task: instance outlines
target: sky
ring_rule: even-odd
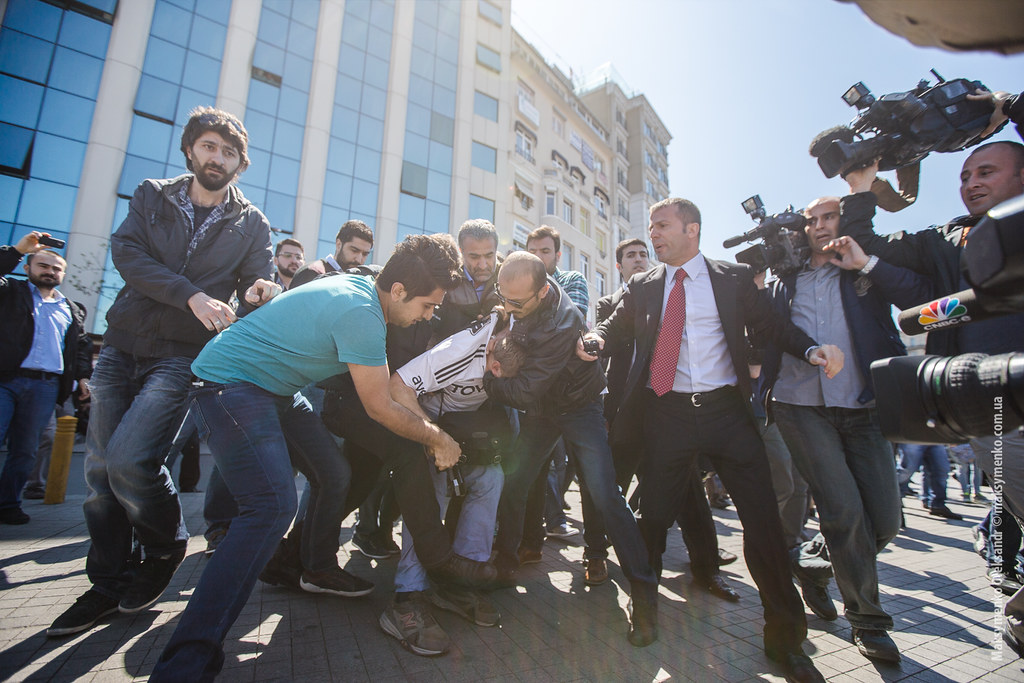
[[[840,98],[852,84],[862,80],[875,96],[909,90],[934,69],[945,78],[979,80],[990,89],[1018,92],[1023,88],[1024,55],[1008,57],[990,53],[957,53],[918,47],[871,22],[855,4],[827,0],[512,0],[512,25],[552,63],[568,74],[586,75],[610,60],[630,88],[646,96],[673,137],[668,149],[670,195],[692,199],[702,211],[702,251],[712,258],[729,258],[747,244],[727,251],[721,241],[755,227],[739,205],[751,195],[760,194],[769,213],[783,211],[789,203],[799,208],[818,196],[847,194],[847,185],[839,178],[827,179],[808,152],[810,140],[822,130],[852,121],[856,111]],[[915,204],[893,215],[880,211],[874,223],[878,232],[915,231],[966,213],[959,196],[959,173],[967,152],[928,155],[922,162],[919,198]],[[993,138],[1020,141],[1011,123]]]

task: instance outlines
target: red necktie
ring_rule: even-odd
[[[652,388],[659,397],[672,390],[676,373],[686,315],[685,308],[685,293],[682,282],[688,274],[681,268],[675,272],[673,288],[670,293],[663,317],[661,328],[659,332],[650,366],[650,382]]]

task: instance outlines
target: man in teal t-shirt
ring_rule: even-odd
[[[328,431],[298,391],[303,385],[348,371],[365,410],[376,421],[399,436],[422,444],[440,470],[457,463],[460,448],[447,434],[391,399],[385,352],[385,324],[405,327],[430,318],[446,292],[459,283],[460,265],[456,245],[449,235],[412,236],[400,243],[376,280],[356,275],[336,275],[283,294],[213,339],[192,364],[199,381],[189,401],[200,435],[205,438],[225,482],[238,503],[239,513],[206,567],[176,629],[155,668],[151,680],[207,680],[218,673],[223,663],[223,640],[247,600],[259,574],[294,517],[297,505],[292,465],[301,470],[312,485],[302,542],[303,589],[345,596],[365,595],[374,588],[370,583],[346,573],[337,564],[338,532],[351,473]],[[401,486],[405,496],[399,500],[423,564],[437,581],[484,585],[495,577],[493,566],[453,555],[431,487],[427,457],[411,458],[402,476],[422,484]]]

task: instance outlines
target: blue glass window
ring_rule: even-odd
[[[373,148],[380,148],[384,129],[383,122],[375,119],[363,116],[361,117],[357,140],[360,145]]]
[[[54,47],[53,43],[49,42],[21,33],[4,28],[0,34],[0,71],[39,83],[45,83],[51,60]]]
[[[385,60],[372,56],[367,55],[365,63],[365,81],[370,84],[380,87],[386,87],[388,79],[388,64]]]
[[[474,194],[470,194],[469,203],[469,214],[467,218],[482,218],[492,222],[494,221],[494,201]]]
[[[278,113],[280,119],[294,123],[303,126],[305,125],[307,104],[307,94],[286,86],[281,88],[281,98]]]
[[[195,10],[197,14],[226,25],[228,23],[230,14],[231,0],[203,0],[197,4]]]
[[[192,23],[192,15],[190,11],[166,2],[158,2],[155,7],[152,21],[150,34],[184,48],[188,44],[190,27]]]
[[[280,89],[259,81],[252,79],[250,83],[249,95],[247,104],[248,108],[274,116],[276,115]]]
[[[162,162],[166,161],[169,142],[173,132],[173,126],[141,116],[136,114],[133,119],[127,150],[128,154]]]
[[[66,232],[70,230],[71,221],[77,189],[71,186],[35,179],[25,181],[17,219],[19,224],[41,228],[50,232],[57,230]]]
[[[312,62],[309,60],[291,53],[287,53],[285,60],[285,64],[284,73],[282,74],[284,83],[296,89],[307,93],[309,89],[312,66]]]
[[[415,133],[424,136],[429,136],[430,132],[431,113],[429,109],[411,103],[407,105],[406,123],[408,132]]]
[[[492,49],[478,43],[476,57],[477,63],[498,73],[501,73],[501,61],[500,54]]]
[[[284,73],[285,51],[262,41],[257,41],[254,51],[253,62],[253,66],[264,70],[274,74],[280,75]]]
[[[399,222],[409,225],[422,226],[425,209],[425,200],[405,193],[399,193]]]
[[[384,1],[372,3],[370,15],[370,23],[377,27],[386,31],[388,35],[389,42],[393,23],[393,4],[388,0],[382,0]]]
[[[349,12],[350,7],[347,3],[342,29],[342,42],[360,50],[366,50],[369,27],[368,23],[353,16]],[[359,3],[352,3],[353,7]]]
[[[431,201],[427,201],[425,207],[424,228],[426,233],[445,233],[449,232],[450,226],[450,213],[448,204]]]
[[[58,182],[70,185],[78,185],[86,147],[84,143],[43,133],[36,133],[33,149],[32,177]]]
[[[39,119],[39,130],[49,132],[83,142],[87,142],[91,123],[94,103],[90,100],[52,89],[47,89],[42,106],[42,110]]]
[[[425,166],[428,165],[430,142],[427,138],[408,131],[405,138],[404,159]]]
[[[354,176],[367,180],[375,180],[380,176],[381,153],[361,146],[357,148]]]
[[[429,144],[429,160],[428,167],[432,170],[450,173],[452,161],[452,147],[432,141]]]
[[[264,3],[260,19],[258,31],[258,39],[269,43],[275,46],[283,49],[287,47],[288,23],[287,18],[269,9],[268,3]]]
[[[28,155],[32,145],[34,134],[32,130],[3,123],[0,123],[0,167],[10,172],[22,174],[27,170]]]
[[[451,186],[451,177],[449,174],[431,170],[428,172],[427,189],[427,198],[433,201],[445,203],[446,205],[450,202]]]
[[[338,172],[351,175],[354,167],[355,151],[355,145],[333,137],[328,154],[328,168]]]
[[[178,98],[179,87],[166,81],[144,74],[141,78],[138,89],[134,108],[136,112],[141,112],[170,121],[175,120],[175,109]]]
[[[339,72],[353,77],[358,80],[363,75],[365,59],[365,52],[353,46],[343,43],[340,48],[339,55]]]
[[[371,25],[368,35],[367,52],[371,55],[383,59],[389,59],[391,48],[391,40],[390,27],[386,31]]]
[[[351,176],[328,171],[325,178],[324,196],[324,202],[336,207],[347,208],[350,200],[353,180]]]
[[[262,203],[264,207],[264,212],[270,222],[272,227],[287,232],[293,232],[293,227],[295,208],[295,196],[268,190],[266,194],[266,200]]]
[[[44,87],[0,74],[0,90],[4,95],[0,99],[0,121],[31,128],[35,127],[37,122],[44,92]]]
[[[249,154],[252,159],[252,151],[254,148],[259,149],[269,150],[273,143],[275,124],[275,119],[271,116],[250,110],[247,113],[244,122],[249,138]]]
[[[451,147],[454,139],[454,130],[455,122],[453,118],[438,113],[435,111],[431,113],[430,130],[430,139],[435,142]]]
[[[496,172],[496,149],[478,142],[472,141],[472,152],[471,157],[473,166],[492,173]]]
[[[287,47],[288,51],[310,60],[313,60],[316,37],[316,30],[296,22],[291,22],[287,40]]]
[[[180,83],[186,56],[186,49],[151,36],[147,45],[146,56],[142,72],[156,76],[173,83]]]
[[[377,181],[369,182],[356,178],[353,181],[353,188],[352,197],[350,205],[353,212],[361,213],[370,216],[375,216],[377,212]]]
[[[423,198],[425,198],[427,193],[427,168],[407,160],[403,162],[401,181],[401,192],[407,194]]]
[[[213,97],[216,96],[220,73],[220,65],[219,61],[190,50],[187,55],[184,73],[184,81],[192,87]]]
[[[93,99],[97,96],[104,61],[58,46],[55,53],[51,69],[48,85],[62,90]]]
[[[269,172],[267,187],[276,191],[293,195],[297,194],[299,172],[300,166],[299,162],[282,156],[272,155]]]
[[[371,117],[383,122],[386,112],[386,107],[387,95],[385,91],[374,87],[370,85],[364,85],[363,89],[362,104],[361,108],[363,115]]]
[[[502,10],[486,0],[478,0],[479,15],[499,26],[503,26],[503,21]]]
[[[51,42],[56,41],[63,12],[57,7],[34,0],[9,0],[3,19],[4,26],[26,33]]]
[[[11,223],[15,220],[16,212],[21,194],[22,186],[24,181],[20,179],[5,175],[0,175],[0,221]],[[3,244],[12,244],[12,242],[8,241]],[[4,153],[0,150],[0,154]]]
[[[302,155],[302,147],[304,131],[303,127],[280,120],[276,123],[276,131],[272,148],[275,155],[281,155],[293,159],[300,159]]]
[[[189,48],[217,60],[222,58],[224,42],[226,35],[226,27],[213,21],[197,18],[193,23],[191,35],[189,42]]]
[[[158,178],[165,177],[165,164],[161,161],[156,161],[128,155],[125,159],[117,194],[131,196],[141,181],[148,178]]]
[[[475,91],[474,98],[474,113],[494,122],[498,121],[498,100],[478,91]]]
[[[105,59],[111,28],[108,24],[75,12],[66,12],[62,24],[58,43],[101,59]]]

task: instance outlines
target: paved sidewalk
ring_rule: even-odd
[[[634,649],[626,642],[625,581],[617,566],[611,566],[611,582],[587,588],[582,581],[582,547],[557,541],[546,544],[543,563],[523,568],[524,587],[493,594],[502,614],[501,628],[479,628],[440,610],[436,616],[455,644],[447,656],[429,659],[412,655],[379,629],[376,620],[390,596],[396,561],[369,561],[352,547],[350,526],[343,530],[342,564],[352,572],[377,582],[377,591],[364,598],[349,600],[299,594],[259,584],[228,638],[223,681],[504,681],[783,680],[778,669],[761,654],[761,608],[751,577],[741,560],[725,570],[743,598],[737,605],[724,602],[690,587],[685,550],[677,532],[671,532],[661,591],[660,641],[645,649]],[[34,518],[26,527],[0,526],[0,680],[146,680],[204,567],[202,493],[181,495],[186,519],[193,534],[189,554],[160,603],[140,615],[112,617],[91,631],[68,638],[46,639],[45,628],[89,586],[83,570],[88,538],[82,516],[82,453],[75,455],[67,503],[51,506],[28,500],[23,508]],[[907,528],[879,558],[884,604],[896,618],[895,640],[904,655],[900,666],[873,665],[849,643],[849,627],[843,618],[829,624],[809,615],[810,634],[805,649],[829,681],[913,680],[936,681],[1024,681],[1024,666],[994,632],[997,594],[988,586],[982,561],[971,549],[970,526],[985,514],[985,508],[951,504],[966,520],[952,523],[930,516],[908,497]],[[742,554],[740,526],[733,510],[715,513],[722,547]],[[578,524],[579,493],[571,491],[572,517]],[[203,468],[207,474],[213,462],[204,455]]]

